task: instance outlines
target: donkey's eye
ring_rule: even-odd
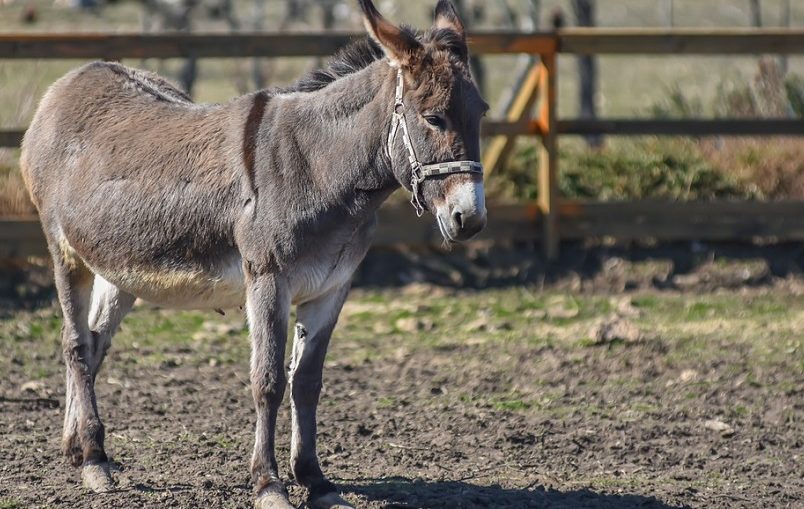
[[[427,122],[432,126],[440,130],[446,130],[446,120],[443,116],[439,115],[435,115],[431,114],[432,115],[425,115],[424,117]]]

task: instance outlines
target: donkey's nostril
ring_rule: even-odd
[[[454,240],[467,240],[483,229],[486,223],[485,211],[479,213],[471,212],[467,213],[462,209],[456,207],[450,215],[450,224],[448,229],[450,237]]]
[[[462,214],[460,211],[456,210],[452,214],[454,222],[459,230],[462,230],[463,228]]]

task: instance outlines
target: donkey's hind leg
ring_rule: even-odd
[[[94,379],[98,372],[114,335],[123,319],[133,306],[136,297],[119,289],[101,277],[96,275],[94,281],[91,304],[88,318],[88,322],[93,341],[93,354],[91,368]]]
[[[61,242],[53,247],[54,275],[58,296],[63,312],[62,343],[63,355],[66,367],[66,411],[64,424],[63,449],[73,466],[82,466],[82,476],[85,485],[94,491],[108,491],[112,486],[107,457],[104,450],[104,428],[98,416],[94,388],[94,373],[92,367],[95,363],[94,340],[88,324],[88,316],[94,276],[84,263],[66,243]]]
[[[122,291],[96,274],[92,291],[91,304],[88,316],[88,321],[91,337],[90,351],[91,355],[88,364],[91,376],[90,385],[94,396],[94,383],[112,339],[125,315],[130,311],[136,298],[132,295]],[[82,470],[82,477],[85,485],[95,491],[104,491],[110,487],[110,475],[108,461],[103,461],[99,463],[84,463]],[[78,414],[74,412],[72,416],[75,421],[72,425],[73,429],[78,429]],[[97,418],[97,406],[93,406]]]

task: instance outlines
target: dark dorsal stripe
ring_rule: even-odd
[[[192,102],[192,99],[185,93],[163,78],[155,74],[145,71],[131,69],[115,62],[94,62],[86,67],[89,69],[100,67],[105,68],[133,84],[137,90],[152,96],[157,100],[165,102]]]
[[[268,99],[268,95],[264,90],[255,94],[253,103],[250,109],[244,128],[242,151],[243,151],[243,158],[248,184],[252,192],[256,195],[257,191],[255,177],[255,164],[257,140],[260,125]]]

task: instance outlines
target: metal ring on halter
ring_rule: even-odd
[[[389,158],[393,160],[391,156],[393,145],[397,132],[401,126],[404,144],[408,153],[408,157],[411,168],[411,198],[410,202],[414,208],[418,217],[424,213],[424,207],[422,203],[421,186],[426,178],[456,173],[472,173],[483,174],[483,165],[479,162],[466,160],[456,161],[450,161],[424,165],[419,162],[412,144],[404,114],[404,104],[403,100],[404,82],[402,70],[398,68],[394,108],[392,116],[392,123],[387,145]]]

